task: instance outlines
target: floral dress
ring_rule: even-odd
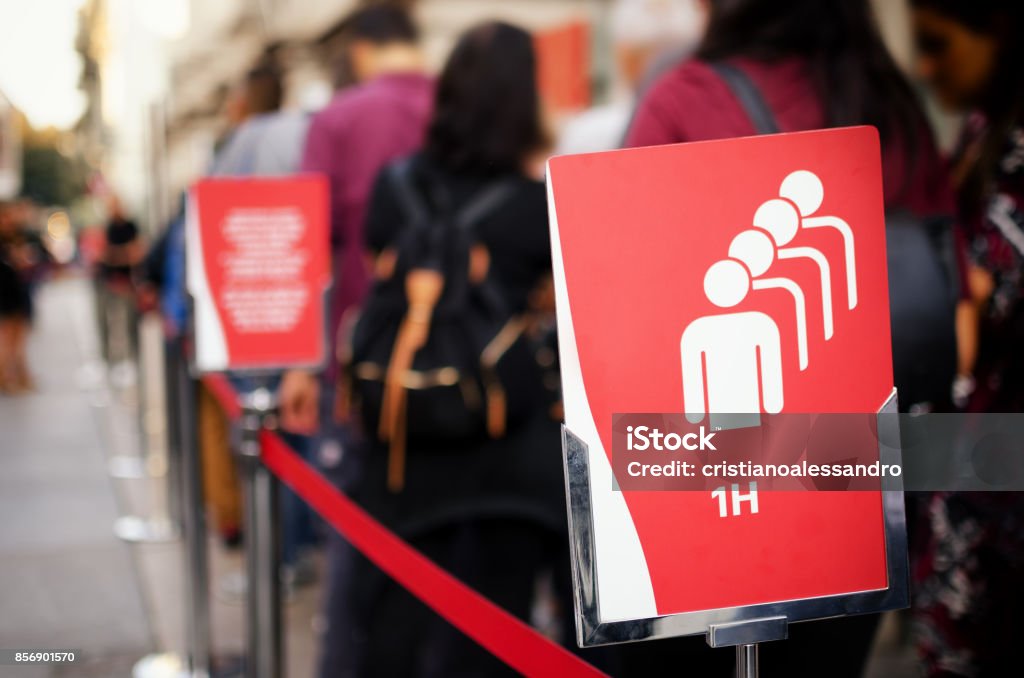
[[[925,513],[925,533],[914,565],[915,587],[913,599],[918,647],[926,676],[954,675],[973,676],[1003,675],[1016,661],[1024,611],[1024,492],[944,493],[932,495]],[[1006,140],[983,209],[961,214],[970,262],[992,275],[992,297],[981,311],[978,360],[974,372],[976,387],[965,408],[973,412],[1024,412],[1024,243],[1024,125],[1018,123]],[[975,114],[968,119],[957,156],[969,163],[986,131],[985,117]]]

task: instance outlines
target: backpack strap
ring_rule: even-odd
[[[507,178],[487,185],[471,198],[469,202],[456,213],[454,220],[455,225],[460,229],[468,229],[473,227],[482,219],[494,211],[512,195],[516,187],[515,179]]]
[[[725,83],[740,103],[758,134],[774,134],[780,131],[773,114],[756,85],[751,80],[741,69],[732,64],[725,62],[714,62],[709,65]]]
[[[422,189],[413,180],[413,157],[407,157],[389,166],[389,174],[403,212],[411,224],[423,223],[430,218],[433,210],[424,198]],[[454,215],[453,222],[460,230],[473,227],[483,218],[492,212],[514,193],[516,186],[515,179],[507,178],[487,185],[480,190],[462,207]],[[434,198],[439,200],[441,209],[450,199],[442,187],[436,183],[429,188],[431,193],[441,193]]]
[[[429,218],[431,212],[420,191],[416,186],[413,179],[413,157],[409,156],[398,161],[388,167],[389,178],[395,190],[401,208],[407,219],[407,223],[416,224],[422,223]]]

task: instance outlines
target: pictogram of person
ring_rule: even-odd
[[[783,406],[783,384],[780,334],[775,321],[764,312],[746,311],[703,316],[691,321],[682,334],[680,342],[684,404],[687,419],[692,423],[700,423],[708,413],[712,415],[711,427],[716,426],[715,415],[752,415],[758,420],[762,411],[772,414],[780,412]],[[734,307],[746,298],[752,287],[750,274],[744,264],[733,259],[724,259],[713,264],[706,273],[704,280],[704,293],[715,306],[725,309]]]
[[[819,271],[823,324],[823,335],[826,340],[831,339],[834,333],[833,307],[830,264],[824,254],[815,248],[803,246],[787,247],[799,231],[800,217],[797,208],[787,200],[776,198],[764,202],[755,213],[752,224],[769,233],[777,249],[778,260],[805,258],[815,263]]]
[[[858,302],[854,235],[850,226],[841,218],[827,215],[813,216],[822,205],[824,197],[824,187],[819,177],[812,172],[805,170],[798,170],[789,174],[780,184],[779,195],[793,204],[799,210],[801,227],[810,229],[826,227],[836,229],[843,238],[847,284],[848,310],[854,309]]]
[[[751,287],[755,290],[782,289],[789,293],[794,299],[797,336],[798,362],[801,370],[805,370],[809,363],[805,295],[800,287],[792,280],[779,277],[762,279],[776,259],[776,246],[768,232],[756,228],[744,231],[737,235],[730,244],[728,252],[730,258],[737,260],[745,265],[752,279]]]

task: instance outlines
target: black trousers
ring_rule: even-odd
[[[615,677],[692,676],[726,678],[734,676],[734,650],[708,648],[703,636],[643,642],[576,651],[572,621],[568,550],[564,536],[527,521],[490,519],[452,524],[409,541],[426,556],[495,603],[526,622],[529,618],[537,575],[547,570],[554,572],[555,592],[561,606],[564,643],[587,661]],[[322,644],[319,678],[465,677],[517,675],[511,670],[400,587],[332,532],[328,545],[329,577],[327,607],[328,626]],[[790,626],[789,639],[761,645],[761,676],[859,678],[861,674],[878,625],[878,614],[837,619],[796,624]]]
[[[328,623],[321,663],[321,678],[407,676],[421,678],[446,677],[512,676],[516,674],[419,601],[334,534],[329,545],[331,565],[327,615]],[[412,545],[433,561],[507,611],[528,622],[538,574],[550,563],[552,532],[528,520],[488,519],[461,522],[436,529],[410,540]]]

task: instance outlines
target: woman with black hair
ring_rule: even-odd
[[[655,84],[640,103],[627,137],[627,146],[643,146],[755,135],[758,127],[725,78],[728,71],[737,72],[759,94],[779,130],[785,132],[854,125],[874,125],[880,133],[886,210],[908,212],[916,218],[953,214],[953,204],[946,174],[926,119],[912,89],[895,64],[882,41],[868,0],[712,0],[709,26],[695,58],[675,67]],[[765,644],[762,653],[763,665],[778,675],[861,676],[878,619],[872,615],[792,625],[789,641]],[[941,386],[932,390],[940,400],[948,398],[949,384],[940,379]],[[727,675],[723,666],[707,666],[708,674]],[[690,652],[704,663],[703,651],[694,646]],[[949,383],[953,379],[953,360],[949,360]],[[950,312],[950,339],[953,320]]]
[[[958,319],[962,348],[958,386],[968,412],[1024,412],[1024,250],[1024,41],[1024,4],[1017,0],[912,0],[918,48],[918,70],[946,109],[967,114],[960,140],[953,155],[953,173],[969,259],[969,300]],[[1014,664],[1024,593],[1024,494],[1017,492],[945,493],[934,496],[929,508],[931,535],[917,567],[917,589],[914,602],[918,627],[918,647],[928,675],[1002,676]]]
[[[505,23],[487,23],[471,30],[458,41],[438,80],[435,107],[423,150],[384,169],[374,186],[365,224],[366,246],[376,257],[377,286],[363,309],[362,319],[369,317],[378,287],[391,277],[388,255],[411,229],[421,224],[408,212],[404,191],[411,191],[430,214],[458,215],[500,185],[503,197],[466,226],[486,252],[486,266],[507,311],[516,316],[532,309],[539,286],[551,275],[545,188],[531,169],[549,145],[541,117],[533,40],[527,32]],[[528,621],[538,575],[564,540],[565,520],[558,424],[539,398],[533,410],[502,435],[444,439],[409,435],[396,466],[395,447],[368,430],[363,476],[353,494],[363,506],[443,568],[509,612]],[[513,673],[360,557],[351,578],[363,655],[351,671],[357,675],[404,676],[493,676]],[[429,218],[429,228],[439,231],[445,222]]]
[[[883,44],[868,0],[793,0],[784,4],[770,0],[713,0],[707,33],[695,57],[664,75],[642,99],[627,138],[627,146],[643,146],[755,135],[755,126],[714,65],[724,62],[742,71],[758,90],[782,132],[864,124],[877,127],[882,141],[886,208],[901,207],[920,214],[938,213],[952,208],[947,179],[927,121],[913,92]]]

